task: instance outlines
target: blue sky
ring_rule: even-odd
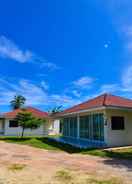
[[[11,1],[5,0],[1,2],[0,11],[0,68],[0,111],[6,111],[10,109],[9,103],[13,96],[17,94],[25,95],[27,101],[27,105],[34,106],[46,110],[58,105],[62,105],[66,108],[73,105],[105,92],[132,98],[132,25],[131,21],[132,17],[132,10],[131,12],[132,2],[129,0],[99,0],[94,0],[90,1],[86,0],[27,0],[20,1],[16,0]]]

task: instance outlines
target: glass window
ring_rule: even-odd
[[[14,120],[10,120],[9,123],[9,127],[12,128],[18,127],[18,122]]]
[[[104,121],[103,114],[92,114],[94,115],[81,116],[80,119],[80,138],[90,139],[103,141],[104,139]]]
[[[90,137],[90,116],[81,116],[80,119],[80,136],[81,138],[85,138],[89,139]]]
[[[103,114],[94,114],[93,117],[93,139],[96,140],[102,140],[103,142],[104,138],[104,121]]]
[[[63,121],[63,135],[66,136],[73,137],[77,137],[77,117],[67,117],[69,118],[64,118]]]
[[[99,135],[100,131],[99,128],[99,124],[97,123],[99,123],[98,119],[99,121],[98,116],[99,115],[94,114],[93,117],[93,136],[94,140],[98,140],[99,139]]]
[[[99,118],[100,128],[100,140],[103,141],[104,141],[104,118],[103,114],[99,114]]]
[[[124,117],[114,116],[112,116],[111,119],[111,126],[112,130],[124,130],[125,128],[124,121]]]
[[[81,138],[93,140],[98,140],[103,141],[104,139],[104,119],[103,114],[91,114],[93,115],[81,116],[80,119],[80,137]],[[73,137],[77,137],[77,117],[68,117],[63,119],[63,134],[64,136]]]

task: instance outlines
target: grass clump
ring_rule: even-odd
[[[120,182],[119,179],[115,178],[114,178],[107,180],[102,180],[90,178],[91,179],[87,179],[86,183],[89,184],[122,184],[121,180]]]
[[[60,181],[64,183],[68,183],[69,184],[73,179],[73,177],[71,173],[69,172],[71,171],[65,170],[60,170],[58,171],[57,172],[55,178]]]
[[[118,178],[114,177],[106,179],[99,178],[95,176],[91,175],[87,175],[85,174],[72,172],[72,173],[68,170],[58,170],[56,174],[54,182],[55,181],[57,180],[59,183],[60,184],[87,184],[123,184],[121,180]]]
[[[8,168],[9,170],[14,171],[19,171],[23,170],[26,166],[25,164],[11,164]]]

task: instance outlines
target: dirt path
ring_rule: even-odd
[[[53,179],[57,171],[64,169],[81,175],[85,174],[86,175],[91,175],[95,177],[99,177],[106,178],[112,177],[121,178],[123,183],[132,183],[132,161],[103,158],[85,155],[75,154],[70,154],[62,152],[48,151],[27,146],[7,143],[3,142],[0,142],[0,184],[46,184],[53,183],[51,184],[57,183]],[[22,166],[23,168],[14,169],[14,164]]]

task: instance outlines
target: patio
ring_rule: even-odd
[[[102,141],[103,142],[99,141],[87,140],[72,138],[68,137],[61,136],[63,137],[51,138],[50,139],[56,140],[54,141],[60,142],[66,144],[72,145],[72,146],[85,149],[86,148],[97,148],[104,147],[106,146],[104,142]]]

